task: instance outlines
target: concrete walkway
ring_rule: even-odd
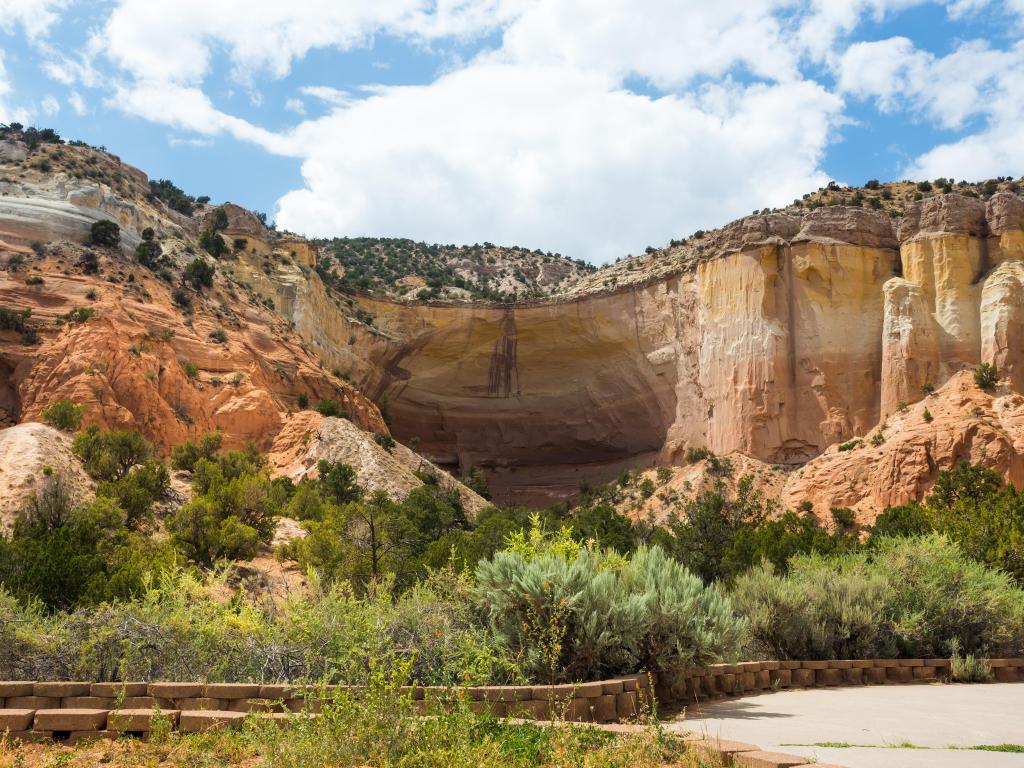
[[[735,699],[718,699],[690,706],[667,727],[671,730],[687,730],[715,737],[758,744],[762,749],[811,756],[823,763],[834,763],[852,768],[915,768],[927,766],[976,766],[980,768],[1024,768],[1024,754],[950,750],[949,746],[1024,744],[1024,684],[875,686],[784,691]],[[826,742],[866,746],[843,748],[809,746]],[[932,749],[885,748],[904,743]]]

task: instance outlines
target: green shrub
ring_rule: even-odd
[[[64,315],[64,319],[71,324],[83,324],[93,317],[95,313],[95,309],[86,307],[82,307],[78,308],[74,308]]]
[[[686,451],[685,458],[688,463],[696,463],[714,456],[713,452],[709,449],[705,447],[689,447]]]
[[[101,496],[87,506],[74,507],[67,483],[61,475],[51,474],[34,497],[30,498],[19,516],[10,539],[0,539],[0,612],[4,602],[4,587],[24,601],[38,600],[49,609],[67,609],[75,606],[131,596],[141,590],[147,573],[155,573],[168,567],[171,561],[169,548],[144,536],[130,532],[124,526],[124,512],[115,501]],[[55,664],[67,664],[68,658],[55,659]],[[73,667],[65,666],[65,676],[73,674]],[[0,658],[9,650],[0,648]]]
[[[228,253],[228,247],[224,240],[217,234],[215,230],[207,228],[200,233],[199,241],[199,245],[213,257],[219,259],[223,256]]]
[[[659,544],[707,583],[731,579],[767,558],[781,570],[785,570],[787,562],[794,554],[812,552],[832,553],[857,546],[857,535],[847,531],[828,532],[809,510],[804,514],[780,510],[776,502],[766,499],[754,486],[752,477],[744,475],[730,499],[722,487],[701,493],[682,504],[680,509],[670,516],[665,527],[652,531],[651,541]]]
[[[182,309],[188,311],[191,307],[191,298],[186,290],[182,288],[174,288],[171,293],[171,297],[173,302]]]
[[[118,223],[108,220],[101,220],[92,224],[90,231],[90,243],[94,245],[105,247],[116,247],[120,242],[120,229]]]
[[[856,438],[844,443],[843,443],[838,446],[838,452],[846,452],[854,449],[860,446],[863,442],[859,439]]]
[[[218,505],[205,498],[199,498],[180,508],[166,523],[174,544],[189,560],[209,568],[222,559],[251,559],[258,551],[261,537],[256,529],[244,523],[236,515],[226,515]]]
[[[150,197],[163,201],[169,208],[190,217],[194,210],[195,199],[185,193],[168,179],[149,180]],[[144,239],[146,230],[143,233]],[[152,232],[151,228],[147,231]]]
[[[376,579],[391,578],[394,589],[403,589],[428,572],[428,568],[446,565],[450,556],[452,539],[467,530],[469,525],[456,493],[449,495],[438,487],[426,486],[412,490],[401,503],[393,501],[380,491],[364,499],[360,488],[353,483],[351,467],[343,464],[328,465],[321,461],[315,486],[308,480],[301,485],[289,504],[289,514],[308,520],[308,536],[290,543],[280,554],[298,561],[304,567],[317,569],[327,581],[349,580],[360,591],[367,589]]]
[[[954,647],[950,660],[950,678],[951,682],[974,683],[982,683],[990,681],[993,676],[992,667],[983,660],[976,657],[972,654],[961,655],[958,647]]]
[[[233,600],[212,600],[209,593],[224,589],[223,576],[201,577],[193,571],[170,572],[161,568],[149,587],[125,595],[108,604],[51,616],[11,600],[0,587],[0,675],[5,679],[133,679],[234,681],[322,681],[330,683],[365,684],[376,674],[397,675],[400,681],[426,685],[525,683],[510,653],[498,645],[473,614],[469,577],[446,568],[436,572],[408,591],[396,596],[383,584],[359,596],[345,583],[327,585],[313,577],[307,588],[282,597],[264,595],[250,599],[242,592]]]
[[[7,330],[22,332],[26,330],[28,320],[31,315],[31,309],[17,310],[11,310],[0,306],[0,331]]]
[[[135,254],[135,258],[137,262],[151,270],[156,271],[161,265],[162,248],[160,244],[150,239],[143,239],[136,248]]]
[[[396,442],[389,434],[383,433],[374,433],[374,441],[387,452],[391,454],[396,446]]]
[[[73,401],[67,398],[61,398],[42,410],[41,414],[45,422],[57,429],[64,431],[73,432],[79,429],[84,413],[85,407],[76,405]]]
[[[349,414],[343,410],[341,404],[334,400],[330,399],[322,399],[317,403],[316,410],[322,415],[326,417],[332,417],[349,418]]]
[[[263,469],[261,456],[256,451],[229,451],[211,458],[203,458],[198,455],[212,446],[196,446],[178,454],[187,464],[194,459],[193,478],[194,500],[181,508],[166,523],[172,542],[186,557],[207,568],[222,559],[252,558],[261,544],[270,543],[275,527],[275,517],[283,512],[292,492],[291,482],[270,481]]]
[[[893,539],[882,541],[872,554],[874,565],[895,587],[890,591],[887,609],[892,617],[901,654],[913,657],[950,657],[955,642],[965,652],[987,657],[1018,656],[1024,651],[1024,637],[1019,630],[1024,624],[1024,593],[1007,574],[991,569],[967,556],[944,536],[932,534],[921,538]]]
[[[782,659],[817,659],[890,657],[896,651],[896,644],[883,610],[889,585],[885,578],[858,563],[841,562],[818,555],[800,555],[790,561],[788,576],[766,563],[737,578],[732,594],[738,612],[749,620],[754,655]]]
[[[86,251],[81,256],[79,260],[79,265],[82,270],[83,274],[97,274],[99,271],[99,259],[96,253],[91,251]]]
[[[85,470],[95,479],[102,481],[107,480],[119,480],[126,476],[133,466],[143,463],[149,459],[152,453],[152,447],[138,433],[130,431],[115,431],[103,432],[95,425],[89,425],[85,430],[77,435],[73,443],[73,452],[82,459]]]
[[[766,565],[737,579],[733,596],[739,611],[749,618],[756,651],[782,658],[859,658],[884,657],[896,654],[912,657],[949,657],[954,648],[985,656],[1012,656],[1024,649],[1020,627],[1024,625],[1024,594],[1007,575],[968,558],[944,536],[932,534],[918,538],[880,538],[869,552],[859,552],[838,557],[802,556],[792,559],[787,577],[778,574]]]
[[[299,409],[304,410],[308,408],[309,404],[309,400],[308,396],[304,393],[300,393],[297,398],[297,404]]]
[[[129,528],[135,530],[144,528],[152,519],[153,504],[165,497],[170,489],[170,478],[166,467],[162,462],[150,460],[136,467],[125,476],[119,479],[103,481],[97,488],[97,496],[111,499],[116,502],[124,514],[124,524]]]
[[[219,328],[209,332],[208,338],[211,342],[219,344],[224,344],[228,341],[228,336],[225,330]]]
[[[877,516],[874,523],[869,527],[870,537],[870,542],[874,544],[884,537],[898,537],[917,536],[930,533],[935,530],[934,521],[934,516],[928,508],[921,504],[913,502],[909,504],[887,508]]]
[[[221,448],[223,436],[219,431],[205,434],[195,441],[189,441],[173,447],[171,451],[171,463],[175,469],[193,472],[199,459],[212,459]]]
[[[476,601],[496,636],[520,658],[523,669],[534,681],[549,682],[585,680],[650,669],[669,685],[678,679],[685,667],[735,657],[743,640],[746,622],[734,616],[729,599],[715,587],[708,587],[658,548],[642,547],[628,560],[567,542],[564,536],[530,551],[514,548],[496,553],[492,559],[479,562],[476,569]]]
[[[195,290],[200,291],[205,287],[212,287],[213,283],[214,267],[203,259],[197,258],[188,263],[183,272],[182,278],[185,283],[191,285]]]
[[[199,375],[199,368],[197,364],[189,360],[181,361],[181,367],[187,378],[191,380],[196,380]]]
[[[987,390],[995,387],[999,378],[997,368],[993,365],[989,363],[982,363],[974,370],[974,381],[979,388]]]

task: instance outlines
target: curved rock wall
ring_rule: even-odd
[[[582,480],[607,480],[627,465],[680,462],[688,446],[706,446],[719,453],[739,451],[769,463],[800,464],[822,453],[830,445],[866,433],[903,405],[921,399],[926,383],[938,387],[959,370],[990,359],[1018,386],[1024,372],[1018,362],[1024,323],[1020,283],[1024,270],[1024,203],[1013,194],[998,194],[987,202],[950,194],[914,204],[896,232],[887,215],[863,209],[821,208],[800,219],[780,214],[749,217],[727,227],[716,240],[717,252],[692,270],[638,287],[534,305],[503,307],[468,304],[430,305],[356,297],[356,306],[373,318],[373,328],[331,314],[326,290],[313,301],[296,301],[291,318],[331,365],[340,364],[374,400],[386,403],[396,437],[418,443],[420,451],[446,466],[485,465],[501,500],[537,504],[570,494]]]

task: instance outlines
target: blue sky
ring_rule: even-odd
[[[105,147],[155,177],[170,178],[187,191],[265,211],[282,226],[310,235],[388,235],[448,242],[492,241],[554,250],[599,263],[788,200],[827,182],[947,176],[975,179],[1024,173],[1024,148],[1019,129],[1024,112],[1023,0],[721,0],[713,5],[699,0],[295,0],[284,7],[269,0],[181,0],[162,9],[150,0],[0,0],[0,118],[56,128],[62,135]]]

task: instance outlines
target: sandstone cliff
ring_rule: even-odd
[[[759,214],[588,276],[563,296],[515,305],[405,301],[336,292],[313,244],[268,230],[254,215],[236,206],[223,206],[231,252],[220,261],[213,289],[201,295],[187,324],[171,301],[168,284],[130,261],[143,226],[152,226],[177,269],[193,256],[196,233],[215,222],[208,210],[187,218],[145,199],[145,176],[98,152],[99,177],[63,170],[47,174],[22,157],[0,191],[0,260],[24,259],[23,267],[0,277],[0,306],[31,310],[41,323],[42,344],[26,348],[14,332],[0,332],[0,404],[14,421],[34,417],[47,401],[66,394],[89,404],[89,419],[113,426],[134,424],[165,443],[218,426],[235,442],[254,439],[267,447],[287,424],[300,394],[341,400],[363,429],[384,431],[375,403],[388,413],[394,435],[448,470],[483,465],[500,502],[538,504],[571,495],[581,481],[608,480],[626,466],[681,465],[687,448],[702,447],[818,477],[801,492],[824,501],[834,479],[813,469],[831,447],[868,434],[982,361],[994,362],[1012,392],[1023,388],[1024,203],[1013,184],[923,196],[910,185],[892,185],[896,195],[865,209],[856,195],[829,188],[810,204]],[[101,254],[101,276],[85,276],[74,264],[91,221],[111,216],[122,224],[124,249]],[[906,480],[892,471],[893,498],[919,492],[928,479]],[[94,300],[97,313],[85,323],[57,322],[62,315]],[[875,509],[853,491],[843,491],[844,505]],[[64,149],[80,167],[94,151]],[[28,247],[32,241],[53,242],[41,258]],[[210,332],[225,329],[226,344],[210,344]],[[0,158],[17,155],[8,145]]]
[[[747,217],[716,234],[717,250],[688,269],[628,288],[557,301],[513,306],[396,304],[367,296],[355,299],[374,327],[351,335],[337,356],[370,396],[387,403],[398,438],[418,438],[425,454],[447,466],[485,465],[502,500],[540,503],[572,492],[581,479],[609,480],[624,466],[655,463],[679,464],[686,447],[705,446],[721,454],[740,452],[768,464],[802,465],[833,445],[858,436],[966,368],[991,360],[1019,388],[1020,354],[1021,198],[1004,192],[983,201],[950,193],[913,203],[897,229],[886,213],[840,207],[822,208],[801,217],[774,215]]]

